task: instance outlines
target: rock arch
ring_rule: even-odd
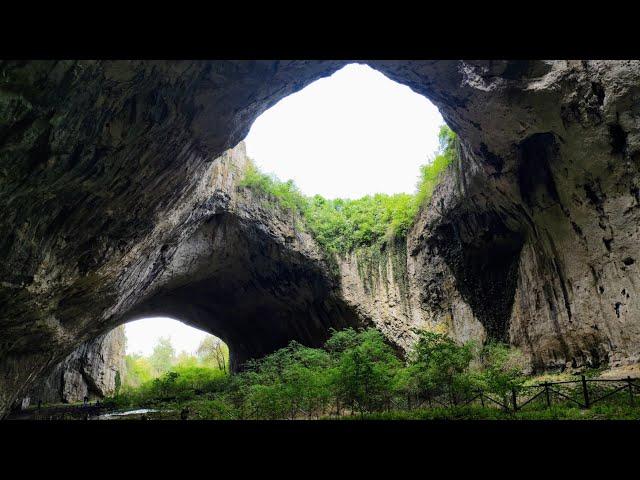
[[[406,333],[411,325],[444,324],[456,337],[483,337],[496,331],[523,348],[536,368],[585,363],[604,358],[616,363],[640,359],[640,322],[637,297],[639,244],[638,109],[639,61],[372,61],[367,64],[431,99],[461,139],[461,158],[434,194],[432,208],[422,213],[406,242],[406,305],[399,309],[390,296],[381,301],[360,294],[344,263],[337,284],[313,246],[283,222],[232,194],[233,172],[225,170],[217,158],[244,138],[254,118],[278,100],[346,64],[342,61],[5,61],[0,64],[3,81],[0,93],[0,150],[3,160],[0,181],[0,254],[0,412],[4,412],[26,387],[80,343],[103,333],[138,311],[165,311],[168,299],[181,301],[190,285],[201,299],[219,293],[202,283],[215,277],[201,256],[181,264],[177,258],[199,250],[193,239],[223,231],[266,241],[258,257],[274,259],[265,279],[258,277],[265,269],[246,264],[252,276],[239,282],[236,268],[220,272],[268,303],[268,317],[286,307],[287,312],[259,342],[242,344],[258,311],[246,311],[237,331],[227,331],[230,344],[245,345],[244,357],[266,351],[292,336],[314,341],[328,327],[372,321],[401,346],[411,341]],[[484,275],[464,275],[466,263],[500,255],[508,250],[511,287],[483,290]],[[506,292],[499,315],[483,315],[485,292]],[[268,290],[279,274],[288,279],[281,293]],[[306,293],[323,302],[295,301]],[[234,295],[222,288],[218,302]],[[304,312],[311,321],[302,325],[297,321]],[[220,319],[233,308],[220,307]],[[551,183],[556,194],[543,195]],[[193,313],[193,322],[200,322],[203,314]]]

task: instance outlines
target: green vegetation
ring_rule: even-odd
[[[415,195],[403,194],[388,195],[384,194],[369,195],[358,199],[326,199],[319,195],[305,198],[292,180],[284,182],[275,177],[261,173],[253,164],[249,164],[244,177],[239,187],[248,188],[280,206],[300,213],[309,229],[319,243],[327,252],[341,254],[351,251],[356,248],[383,244],[394,238],[404,238],[421,208],[429,202],[434,189],[444,172],[457,154],[457,137],[446,125],[441,127],[439,135],[440,147],[432,162],[421,167]]]
[[[640,406],[630,406],[624,392],[614,394],[589,409],[579,409],[569,399],[580,388],[570,383],[561,396],[556,394],[550,407],[546,404],[544,395],[535,396],[539,381],[574,379],[567,374],[557,377],[525,377],[523,358],[519,351],[493,341],[481,347],[472,341],[460,345],[443,334],[416,330],[417,340],[407,358],[401,358],[376,329],[358,331],[348,329],[332,333],[324,348],[309,348],[295,342],[261,359],[248,362],[241,373],[228,375],[228,349],[213,337],[202,343],[195,357],[184,354],[176,355],[169,342],[162,338],[150,357],[129,356],[121,390],[107,402],[119,408],[158,408],[157,418],[178,418],[178,412],[188,411],[192,419],[305,419],[338,418],[383,419],[535,419],[640,418]],[[422,166],[415,194],[370,195],[354,200],[303,196],[292,180],[284,182],[262,173],[250,162],[238,187],[250,190],[275,206],[297,212],[320,245],[330,254],[343,254],[358,250],[361,277],[371,279],[376,275],[377,267],[407,234],[420,210],[428,206],[435,187],[458,153],[457,137],[444,125],[439,134],[440,148],[430,164]],[[525,410],[513,411],[513,395],[521,400],[532,398]],[[592,385],[594,399],[612,391],[606,385]],[[394,275],[402,271],[402,264],[394,265]]]
[[[229,350],[225,343],[213,336],[209,336],[202,341],[197,350],[197,357],[199,362],[204,365],[211,365],[226,374],[229,361]]]
[[[138,354],[133,354],[131,355],[126,355],[125,360],[125,371],[122,384],[124,388],[130,387],[135,388],[149,381],[154,377],[151,365],[148,359]]]
[[[581,409],[576,406],[565,404],[554,405],[549,408],[531,409],[515,412],[507,412],[498,408],[484,407],[477,405],[465,406],[422,408],[411,410],[397,410],[367,414],[361,417],[341,417],[345,419],[382,420],[606,420],[610,419],[623,420],[640,420],[640,406],[632,406],[619,400],[604,404],[595,405],[588,409]]]
[[[126,388],[106,402],[118,408],[154,408],[163,410],[154,418],[179,418],[179,413],[187,409],[191,419],[320,419],[349,417],[367,419],[535,419],[640,418],[640,405],[629,406],[628,392],[624,390],[587,409],[579,408],[566,397],[580,398],[580,384],[562,385],[565,397],[554,395],[551,407],[547,407],[543,394],[537,397],[523,410],[513,412],[511,394],[519,395],[519,405],[539,391],[539,387],[528,386],[531,380],[523,374],[523,357],[517,350],[498,343],[490,343],[481,347],[473,342],[458,344],[443,334],[417,330],[418,339],[407,359],[401,359],[376,329],[358,331],[348,329],[334,332],[323,348],[309,348],[295,342],[261,359],[248,362],[243,372],[230,376],[215,364],[174,365],[162,376],[145,382],[137,388]],[[592,398],[603,396],[613,388],[603,384],[590,384]],[[208,357],[214,349],[205,346],[200,360]]]
[[[169,338],[159,338],[150,356],[146,357],[139,354],[125,355],[125,371],[119,376],[120,386],[116,391],[126,396],[137,389],[147,390],[157,380],[156,385],[161,385],[165,374],[176,373],[192,380],[197,377],[204,381],[210,371],[214,377],[226,374],[228,370],[229,356],[228,347],[216,337],[208,336],[200,343],[195,356],[182,351],[177,356]]]
[[[177,365],[160,377],[148,381],[136,388],[125,388],[106,401],[118,408],[122,408],[142,406],[155,406],[169,404],[173,402],[183,402],[205,393],[218,390],[217,383],[226,381],[228,377],[218,369],[207,366],[189,366]]]
[[[171,366],[175,363],[175,350],[171,343],[170,338],[161,337],[155,346],[152,354],[153,355],[148,359],[155,377],[168,371]]]
[[[440,128],[438,137],[439,141],[439,150],[434,159],[431,163],[420,167],[420,178],[418,183],[415,203],[419,208],[428,203],[435,187],[438,183],[441,175],[448,167],[458,155],[459,142],[456,135],[448,126],[444,125]]]

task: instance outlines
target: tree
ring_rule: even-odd
[[[195,356],[183,350],[176,358],[175,363],[176,367],[186,368],[191,367],[196,367],[198,363],[198,358]]]
[[[157,376],[161,375],[168,371],[175,362],[175,350],[171,343],[170,338],[160,337],[154,347],[153,354],[148,358],[156,377]]]
[[[480,368],[479,379],[484,388],[498,395],[502,398],[507,397],[513,389],[519,389],[525,381],[523,372],[525,365],[524,357],[520,351],[507,345],[496,342],[489,342],[483,348],[480,353]]]
[[[357,409],[361,414],[382,409],[389,404],[391,398],[395,392],[396,378],[402,366],[400,361],[391,348],[385,341],[381,333],[372,328],[359,332],[349,329],[335,333],[327,343],[327,347],[334,356],[335,367],[333,374],[334,387],[337,395],[353,409]]]
[[[411,384],[418,395],[427,398],[440,395],[447,395],[451,404],[457,404],[461,396],[468,392],[472,384],[472,377],[469,373],[469,366],[474,355],[474,343],[470,342],[460,345],[445,335],[428,331],[417,331],[419,337],[411,354],[410,365]]]
[[[227,368],[229,355],[229,350],[225,343],[213,336],[208,336],[202,340],[196,352],[198,357],[202,363],[216,365],[218,369],[225,373],[227,372]]]
[[[122,381],[122,384],[127,387],[138,387],[144,383],[150,381],[153,377],[152,367],[148,359],[138,354],[125,355],[125,369]]]

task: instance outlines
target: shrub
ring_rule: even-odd
[[[137,387],[120,388],[120,392],[106,400],[119,407],[140,406],[148,407],[170,401],[184,401],[205,393],[224,391],[229,378],[219,370],[211,368],[198,366],[183,366],[174,368],[160,377],[147,381]]]
[[[479,381],[483,388],[496,394],[503,398],[509,394],[513,388],[517,390],[524,384],[525,378],[523,373],[524,365],[524,359],[521,352],[504,344],[496,342],[489,342],[483,348],[480,353],[480,371],[478,377]]]
[[[474,344],[470,342],[460,345],[445,335],[428,331],[417,331],[419,337],[411,353],[409,369],[409,380],[413,391],[420,397],[432,398],[438,396],[446,396],[452,404],[456,404],[475,387],[475,376],[469,372],[469,367],[474,355]]]
[[[189,408],[192,418],[243,419],[320,418],[335,407],[337,416],[349,412],[362,415],[398,408],[406,398],[408,405],[412,396],[435,400],[444,405],[460,407],[464,400],[472,398],[478,388],[503,397],[523,383],[521,353],[502,344],[490,343],[481,349],[472,342],[459,344],[443,334],[417,330],[418,339],[405,364],[377,329],[372,328],[360,331],[350,328],[333,332],[323,348],[310,348],[294,342],[260,359],[248,361],[242,374],[228,375],[220,369],[193,363],[190,358],[158,378],[147,381],[137,388],[125,387],[109,401],[118,407],[169,407],[174,410]],[[448,410],[442,414],[434,411],[415,415],[450,415],[471,418],[476,414],[490,415],[470,407],[465,410]],[[490,414],[503,419],[493,408]]]
[[[401,369],[402,365],[390,346],[386,344],[380,332],[374,329],[370,329],[357,333],[352,330],[348,330],[343,333],[334,334],[333,342],[329,342],[329,348],[333,350],[335,361],[335,368],[332,373],[334,390],[339,399],[362,414],[366,412],[376,411],[388,406],[390,400],[395,392],[398,373]]]
[[[307,348],[294,341],[289,346],[279,350],[257,361],[248,362],[245,372],[238,376],[243,384],[242,388],[245,392],[245,401],[250,412],[261,418],[295,418],[300,415],[310,417],[312,412],[323,409],[330,397],[329,377],[327,371],[329,360],[327,353],[320,349]]]

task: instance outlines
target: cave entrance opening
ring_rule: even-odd
[[[347,65],[330,76],[317,80],[299,91],[284,98],[257,118],[245,140],[248,155],[262,172],[293,180],[303,195],[312,196],[317,194],[327,198],[358,198],[377,193],[385,194],[414,193],[421,165],[429,162],[439,147],[438,132],[445,123],[438,109],[427,98],[364,64],[353,63]]]
[[[121,381],[122,387],[138,387],[144,383],[167,375],[172,372],[182,376],[225,375],[229,372],[229,349],[225,342],[211,334],[170,317],[147,317],[134,320],[125,324],[125,356],[124,367]]]
[[[80,345],[43,378],[38,381],[21,399],[16,408],[23,410],[30,406],[46,408],[61,404],[81,404],[99,402],[114,395],[123,394],[159,379],[177,382],[177,386],[210,380],[230,373],[229,362],[229,349],[225,342],[213,335],[171,317],[144,317],[129,321]]]

